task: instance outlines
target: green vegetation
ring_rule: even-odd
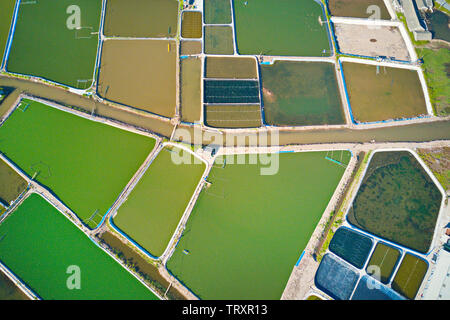
[[[413,70],[380,66],[359,63],[343,62],[342,66],[352,111],[355,121],[360,122],[372,122],[393,119],[410,118],[428,114],[424,95],[417,71]]]
[[[201,80],[202,76],[201,72],[202,68],[202,60],[199,58],[190,58],[181,60],[181,109],[181,117],[182,121],[190,122],[192,123],[201,121],[201,110],[202,106],[201,101]]]
[[[205,69],[205,73],[207,78],[213,78],[236,79],[257,79],[257,69],[256,60],[253,58],[227,57],[218,57],[210,56],[206,58]]]
[[[392,288],[399,293],[406,297],[410,299],[414,299],[426,273],[428,268],[427,262],[416,256],[406,253],[397,272],[392,284]]]
[[[182,37],[185,38],[202,38],[202,13],[197,11],[184,11],[182,17]]]
[[[330,48],[328,32],[326,24],[321,5],[314,1],[284,0],[281,6],[279,1],[269,0],[234,0],[235,18],[235,23],[237,42],[237,51],[241,54],[261,55],[304,56],[330,56]]]
[[[380,276],[380,279],[376,279],[387,285],[397,264],[401,256],[400,252],[392,247],[382,243],[378,243],[374,251],[368,264],[367,271],[368,274],[373,276],[375,275]],[[375,267],[379,268],[379,274],[375,274]]]
[[[205,108],[205,122],[208,126],[220,128],[249,128],[260,127],[262,124],[261,113],[261,109],[260,105],[207,105]]]
[[[6,205],[8,205],[13,201],[18,198],[21,193],[25,190],[27,186],[27,182],[23,178],[4,162],[0,158],[0,202],[2,202]]]
[[[157,297],[108,255],[100,249],[84,234],[62,214],[37,194],[31,194],[0,226],[0,234],[2,238],[0,245],[0,260],[35,292],[44,299],[157,299]],[[67,285],[69,276],[75,274],[70,266],[78,266],[81,273],[81,288],[77,290],[70,290]]]
[[[266,123],[277,126],[286,125],[290,126],[311,125],[334,124],[344,124],[345,120],[340,97],[334,65],[329,63],[276,61],[273,65],[261,65],[262,90]]]
[[[178,0],[129,0],[125,1],[121,0],[108,0],[106,10],[104,30],[105,36],[112,37],[134,37],[139,38],[152,37],[165,38],[167,37],[174,38],[177,33],[178,9]]]
[[[178,224],[196,188],[205,169],[205,164],[182,149],[166,146],[160,152],[119,209],[113,221],[118,227],[154,256],[158,257],[162,255],[175,231]],[[182,163],[176,163],[182,159],[188,160]]]
[[[450,147],[441,147],[443,148],[423,149],[417,149],[418,153],[420,156],[431,170],[444,189],[445,191],[450,190]]]
[[[208,177],[209,186],[203,190],[190,217],[183,235],[173,255],[168,262],[168,269],[202,299],[280,299],[293,267],[307,244],[342,176],[345,169],[326,159],[326,152],[307,152],[303,153],[263,154],[255,164],[249,164],[250,155],[226,157],[226,164],[216,163]],[[262,175],[260,169],[268,168],[267,157],[271,157],[272,163],[279,157],[278,173],[272,175]],[[245,164],[236,164],[240,159],[245,160]]]
[[[16,1],[14,0],[3,0],[0,4],[0,65],[4,55],[5,51],[11,24],[12,20]]]
[[[231,5],[230,0],[205,0],[204,2],[205,24],[229,24],[232,22],[231,13]]]
[[[231,27],[225,26],[205,26],[204,45],[204,49],[206,54],[230,54],[230,55],[234,53],[233,32]]]
[[[450,115],[450,50],[443,48],[436,50],[424,48],[417,49],[418,56],[423,58],[424,63],[423,65],[424,73],[429,90],[430,100],[434,107],[436,114],[442,116]]]
[[[442,199],[440,191],[412,154],[406,151],[378,152],[374,154],[370,163],[363,181],[348,215],[349,222],[358,227],[379,236],[423,253],[427,252],[431,244]]]
[[[134,174],[155,145],[155,140],[150,138],[86,119],[31,100],[23,99],[20,105],[0,128],[1,151],[28,175],[49,188],[57,196],[85,222],[91,227],[96,226]],[[91,223],[86,222],[93,215]]]
[[[86,89],[92,85],[98,42],[98,35],[101,12],[101,1],[83,0],[61,0],[57,1],[49,0],[39,0],[38,4],[21,5],[19,10],[17,23],[7,67],[7,71],[23,74],[42,77],[46,79],[77,88]],[[81,30],[66,24],[73,20],[68,18],[72,15],[66,13],[70,5],[77,5],[81,11]]]

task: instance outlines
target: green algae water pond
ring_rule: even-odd
[[[231,164],[227,158],[225,167],[219,163],[215,164],[207,179],[212,184],[202,191],[175,252],[168,262],[167,268],[199,297],[203,299],[280,299],[293,267],[307,244],[342,176],[344,168],[326,159],[327,152],[296,153],[271,154],[272,158],[279,156],[279,171],[274,175],[261,175],[260,169],[267,166],[261,158],[253,165],[249,164],[249,155],[245,156],[245,164]],[[344,151],[347,159],[351,153]]]
[[[373,18],[373,15],[379,13],[379,19],[389,20],[391,18],[389,13],[383,0],[331,0],[327,1],[328,8],[332,16],[346,17],[363,18]]]
[[[162,38],[169,37],[174,38],[177,32],[178,0],[129,0],[125,1],[121,0],[107,0],[104,30],[105,36],[112,37],[120,37],[143,38],[153,37]]]
[[[189,156],[188,152],[169,146],[162,149],[128,197],[119,209],[118,213],[114,219],[115,224],[154,256],[162,255],[170,240],[196,188],[205,169],[205,164],[199,160],[195,163],[191,155],[191,164],[176,164],[172,159],[172,153],[176,151],[176,156]]]
[[[0,226],[0,261],[4,264],[31,289],[43,299],[89,299],[158,299],[155,295],[108,255],[99,248],[61,213],[37,194],[31,194]],[[81,288],[70,290],[67,285],[69,276],[74,273],[68,271],[70,266],[79,266]]]
[[[0,301],[5,300],[28,300],[29,298],[10,280],[7,276],[0,272]]]
[[[23,99],[21,104],[0,127],[0,150],[30,177],[34,177],[37,181],[46,186],[85,222],[97,211],[96,219],[87,224],[93,228],[99,221],[98,217],[104,215],[156,144],[154,139],[89,120],[31,100]]]
[[[26,189],[27,185],[27,181],[24,179],[8,165],[4,161],[0,159],[0,202],[5,203],[3,204],[8,205],[13,201]]]
[[[281,1],[277,0],[234,0],[235,26],[236,30],[237,50],[240,54],[294,56],[330,56],[330,47],[328,33],[322,6],[317,2],[312,0],[308,1],[288,0]]]

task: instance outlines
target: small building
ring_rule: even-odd
[[[428,10],[430,5],[430,1],[426,0],[392,0],[393,6],[396,11],[403,12],[405,17],[407,26],[409,30],[413,33],[414,39],[417,41],[429,41],[432,39],[432,35],[421,23],[416,7],[420,10]],[[431,2],[431,10],[432,8],[432,0]]]

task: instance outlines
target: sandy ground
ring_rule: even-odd
[[[393,57],[398,60],[410,60],[411,58],[409,54],[405,43],[401,35],[400,31],[397,27],[383,26],[371,26],[352,24],[335,24],[335,32],[340,52],[368,56],[380,56]]]

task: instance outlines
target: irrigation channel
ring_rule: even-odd
[[[450,139],[450,117],[439,118],[435,117],[423,120],[418,123],[411,121],[394,122],[387,125],[365,126],[351,126],[329,127],[325,126],[315,127],[296,127],[248,129],[214,130],[200,125],[188,124],[179,124],[176,129],[184,129],[190,135],[185,135],[179,140],[191,144],[217,142],[217,138],[236,137],[255,137],[262,133],[269,133],[279,129],[279,140],[276,144],[280,145],[303,144],[346,143],[394,142],[420,142]],[[34,82],[3,75],[0,78],[0,86],[8,86],[17,88],[3,102],[0,106],[0,115],[2,119],[4,115],[17,100],[22,93],[34,96],[66,106],[116,122],[128,125],[140,130],[154,133],[162,137],[170,138],[174,132],[175,125],[167,118],[162,117],[124,107],[115,106],[100,102],[94,98],[77,95],[61,88],[49,86],[39,82]],[[194,141],[194,130],[201,136],[199,141]],[[245,140],[243,144],[249,144]]]

